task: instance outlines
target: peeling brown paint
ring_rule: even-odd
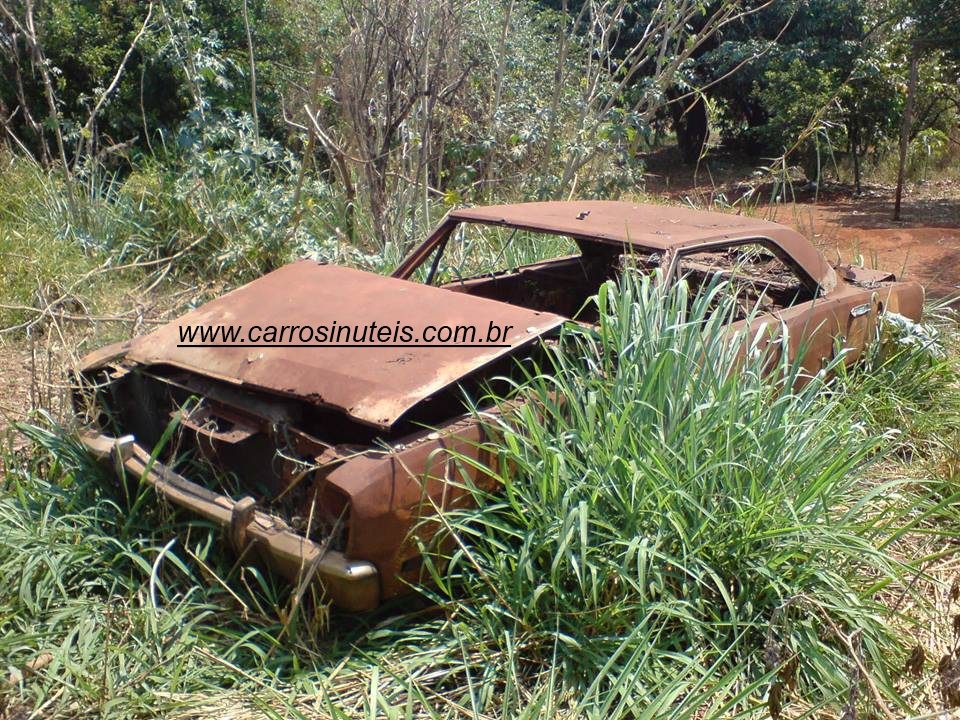
[[[242,480],[241,497],[214,492],[172,472],[160,457],[146,478],[162,496],[224,527],[225,541],[236,546],[253,543],[266,562],[297,582],[313,571],[337,605],[361,611],[410,589],[405,581],[418,579],[418,550],[409,535],[423,514],[469,501],[461,482],[492,483],[472,465],[451,483],[451,457],[463,453],[489,468],[495,459],[483,454],[484,430],[461,406],[445,406],[430,430],[413,426],[408,419],[466,380],[487,377],[512,359],[530,355],[539,339],[555,331],[582,297],[620,270],[625,245],[637,251],[647,268],[659,267],[674,279],[681,264],[705,276],[732,272],[730,265],[710,261],[710,253],[752,242],[766,248],[796,274],[796,287],[771,274],[761,290],[788,300],[752,321],[751,338],[765,325],[771,338],[788,331],[793,352],[804,347],[803,365],[813,373],[834,356],[839,338],[846,362],[854,362],[872,337],[880,311],[891,310],[919,320],[924,292],[918,284],[899,282],[889,273],[850,266],[832,267],[802,235],[776,224],[747,217],[601,200],[523,204],[454,210],[390,277],[306,261],[288,265],[224,296],[141,338],[97,351],[84,359],[79,372],[86,384],[78,397],[94,398],[119,418],[121,439],[108,437],[105,417],[94,418],[84,441],[96,456],[113,455],[129,473],[143,473],[152,447],[171,416],[183,418],[177,445],[196,448],[208,462],[233,472]],[[504,347],[208,348],[179,348],[179,323],[320,324],[347,323],[465,324],[491,321],[514,327]],[[575,237],[584,256],[545,261],[502,275],[472,277],[446,287],[428,287],[408,280],[461,222],[501,225]],[[186,414],[187,398],[201,398],[201,407]],[[745,319],[730,327],[745,329]]]

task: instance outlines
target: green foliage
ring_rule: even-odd
[[[246,31],[239,2],[216,0],[164,0],[154,3],[154,13],[145,35],[131,54],[116,89],[100,113],[94,135],[106,148],[114,143],[128,143],[147,151],[158,134],[173,133],[199,103],[251,110]],[[52,0],[36,4],[35,23],[37,35],[53,76],[59,116],[71,151],[100,93],[109,85],[146,17],[147,4],[121,0]],[[318,4],[249,0],[249,15],[257,64],[258,106],[264,132],[279,139],[285,135],[281,109],[281,94],[309,62],[304,53]],[[35,70],[28,48],[20,39],[0,56],[0,110],[7,114],[19,105],[20,111],[11,118],[11,127],[38,157],[49,159],[52,125],[41,79]],[[13,11],[22,19],[25,6],[23,2],[10,2]],[[10,22],[3,17],[0,26],[6,32]]]
[[[741,20],[724,33],[716,47],[707,48],[687,73],[690,85],[717,82],[706,91],[719,109],[722,134],[754,154],[777,157],[786,152],[792,161],[803,166],[810,180],[839,165],[843,156],[849,155],[858,174],[860,160],[870,157],[877,161],[897,141],[902,113],[911,36],[931,24],[931,10],[922,3],[870,3],[859,0],[818,0],[814,2],[783,2]],[[922,92],[928,92],[914,131],[956,120],[951,109],[956,92],[956,73],[941,41],[935,52],[924,52]],[[931,38],[955,32],[954,12],[943,7],[936,22],[949,29],[932,33]],[[951,86],[937,84],[937,76],[945,74]],[[726,75],[742,63],[746,63],[732,75]],[[931,0],[930,7],[941,5],[937,0]]]
[[[903,0],[895,6],[904,17],[909,18],[908,35],[911,42],[916,43],[920,50],[926,52],[937,51],[944,52],[948,61],[953,65],[954,74],[960,70],[960,10],[952,0]]]
[[[956,58],[951,54],[957,23],[952,6],[943,0],[875,4],[859,0],[792,1],[745,4],[751,12],[726,24],[665,78],[651,78],[652,64],[637,71],[625,92],[615,89],[633,44],[640,41],[654,6],[629,1],[615,33],[599,38],[589,23],[570,35],[571,20],[581,15],[584,3],[483,3],[463,6],[456,56],[468,70],[468,80],[452,102],[441,102],[424,129],[415,115],[395,128],[396,137],[385,146],[389,156],[429,152],[425,165],[381,172],[393,178],[389,204],[400,206],[387,224],[392,228],[407,223],[420,235],[429,212],[403,207],[411,202],[403,183],[427,181],[449,202],[563,195],[574,182],[579,195],[607,196],[634,189],[643,180],[634,154],[652,135],[652,119],[637,110],[649,97],[662,104],[666,97],[704,87],[716,127],[756,155],[775,156],[789,149],[810,175],[838,162],[841,150],[859,159],[884,153],[895,138],[901,107],[905,58],[913,37],[925,47],[923,75],[944,75],[921,107],[917,130],[955,125]],[[241,0],[162,0],[93,128],[91,157],[74,158],[84,124],[95,101],[114,74],[146,14],[144,5],[127,1],[53,0],[36,6],[37,33],[50,65],[58,112],[51,118],[40,76],[26,46],[17,40],[0,59],[0,113],[11,116],[8,126],[44,164],[56,161],[52,129],[59,123],[66,137],[68,158],[127,171],[131,154],[163,155],[160,146],[178,134],[183,123],[206,121],[207,110],[250,113],[252,88]],[[334,118],[344,103],[331,84],[346,37],[356,30],[356,9],[317,1],[249,0],[250,32],[257,67],[258,134],[289,149],[302,150],[307,121],[302,108],[312,102],[324,118]],[[322,170],[338,170],[337,147],[362,128],[329,127],[333,145],[318,148],[311,160]],[[343,184],[350,202],[369,214],[384,201],[364,202],[364,173],[353,167]],[[699,5],[685,27],[695,35],[721,3]],[[378,244],[395,243],[377,217],[358,220],[359,228],[375,233]],[[609,62],[591,61],[601,39],[610,52]],[[684,112],[664,105],[659,120],[673,112],[673,123],[683,122]],[[315,97],[309,79],[314,67],[320,70],[319,94]],[[10,0],[15,14],[23,13],[24,2]],[[352,239],[355,229],[349,221],[342,230]],[[595,75],[581,72],[594,62]],[[604,111],[607,97],[618,98]]]
[[[157,589],[152,593],[146,589],[159,548],[151,544],[147,530],[152,514],[126,519],[121,506],[102,490],[110,485],[75,445],[37,428],[25,430],[55,455],[36,454],[27,461],[7,466],[0,511],[5,530],[0,537],[0,570],[4,587],[0,602],[4,627],[0,648],[7,666],[20,666],[48,650],[54,657],[44,676],[27,690],[41,697],[59,686],[90,709],[121,714],[151,712],[171,705],[149,687],[150,666],[167,668],[165,692],[180,691],[180,679],[198,665],[193,650],[204,638],[197,626],[210,620],[210,607],[198,602],[197,593],[167,595],[165,578],[181,573],[179,568],[171,573],[169,558],[161,575],[153,574]],[[170,609],[162,612],[156,608],[157,599]],[[131,672],[130,658],[137,658],[137,669]],[[8,704],[20,694],[7,693]]]
[[[179,142],[158,159],[146,159],[124,175],[93,169],[83,179],[83,187],[67,189],[61,174],[45,170],[30,160],[13,158],[0,172],[0,186],[9,189],[0,196],[0,246],[10,249],[12,261],[4,267],[5,301],[32,306],[38,293],[53,281],[74,283],[94,268],[149,263],[154,267],[164,259],[177,258],[175,272],[233,283],[254,277],[300,256],[378,268],[390,260],[348,244],[341,230],[347,209],[341,196],[314,174],[306,175],[298,193],[301,161],[278,143],[253,136],[249,116],[208,111],[206,122],[181,126]],[[71,190],[77,214],[67,201]],[[75,269],[72,279],[66,268]]]
[[[926,128],[915,135],[908,148],[908,174],[921,180],[926,180],[928,172],[931,168],[941,168],[950,160],[950,137],[940,129],[932,128]]]
[[[688,72],[688,82],[694,86],[710,82],[717,82],[706,92],[719,105],[722,131],[729,137],[740,140],[744,147],[758,155],[779,155],[794,144],[813,116],[826,105],[864,51],[863,34],[867,19],[863,3],[853,0],[816,0],[812,2],[780,2],[736,22],[721,35],[717,44],[706,48]],[[729,73],[740,65],[740,71]]]
[[[771,357],[744,337],[731,344],[724,328],[735,302],[718,284],[692,299],[683,285],[669,291],[645,277],[600,290],[598,332],[571,328],[546,366],[534,367],[515,393],[527,403],[502,415],[484,416],[495,439],[487,448],[496,458],[496,492],[468,485],[477,508],[448,511],[440,529],[453,541],[446,570],[433,566],[438,598],[474,637],[516,649],[531,667],[549,664],[573,693],[597,688],[596,667],[630,668],[635,684],[627,697],[619,686],[603,687],[629,707],[639,703],[660,678],[717,663],[755,681],[773,673],[770,697],[785,701],[787,685],[808,703],[840,706],[848,683],[849,650],[837,634],[857,632],[874,679],[893,702],[897,698],[891,680],[904,651],[876,590],[912,571],[880,548],[909,522],[863,512],[877,488],[866,491],[858,478],[886,440],[865,430],[853,408],[824,392],[824,375],[798,388],[799,367],[780,360],[769,376]],[[745,342],[747,359],[735,362]]]
[[[85,0],[53,0],[37,4],[35,23],[53,77],[59,108],[68,138],[76,138],[99,92],[108,85],[142,22],[146,7],[128,0],[107,0],[100,2]],[[118,143],[143,133],[143,121],[154,127],[168,125],[179,117],[184,110],[176,85],[173,67],[154,64],[148,76],[145,71],[148,60],[138,52],[131,59],[127,75],[118,87],[115,102],[106,107],[99,130]],[[19,105],[20,109],[10,125],[37,155],[42,154],[51,129],[43,86],[24,40],[20,39],[0,56],[0,96],[8,113]],[[25,3],[9,3],[20,16]],[[144,106],[140,106],[141,74],[144,80],[143,90]],[[5,33],[11,27],[5,17],[0,25]]]
[[[839,385],[845,398],[855,398],[857,416],[875,432],[893,432],[901,439],[900,452],[927,454],[932,448],[946,441],[957,429],[952,425],[960,411],[960,366],[957,355],[958,333],[956,313],[944,305],[932,305],[926,309],[924,324],[916,323],[896,313],[885,313],[881,318],[876,342],[868,348],[856,370],[840,368]]]
[[[724,342],[724,320],[736,301],[718,284],[699,296],[628,278],[620,288],[608,284],[597,299],[603,317],[597,332],[571,328],[549,362],[516,390],[530,402],[513,415],[486,418],[498,435],[502,491],[491,495],[471,487],[480,507],[450,511],[444,524],[457,538],[451,562],[423,592],[441,602],[442,616],[395,605],[370,618],[328,617],[314,600],[292,611],[288,586],[222,552],[220,534],[208,524],[157,505],[153,491],[132,481],[124,490],[67,435],[47,424],[20,426],[34,446],[2,454],[4,485],[0,500],[0,663],[18,669],[48,652],[51,662],[3,691],[7,710],[22,706],[69,714],[78,706],[104,717],[269,714],[298,717],[458,717],[719,718],[763,716],[777,705],[820,711],[850,702],[860,679],[839,633],[857,639],[868,672],[888,701],[896,703],[903,684],[891,674],[904,657],[902,625],[932,622],[933,612],[919,596],[897,610],[879,603],[884,587],[909,593],[918,570],[891,557],[892,543],[918,528],[932,537],[951,532],[956,494],[947,481],[865,481],[892,437],[864,427],[861,410],[868,395],[915,377],[933,362],[924,343],[898,342],[904,353],[895,364],[865,364],[862,379],[825,386],[823,377],[792,391],[798,368],[781,362],[766,375],[764,353],[754,348],[735,372],[727,368],[741,346]],[[926,384],[922,402],[936,408],[949,377],[938,375]],[[957,407],[946,404],[943,423],[956,423]],[[945,530],[926,522],[936,512]]]
[[[639,179],[632,174],[628,148],[636,132],[634,121],[618,108],[607,117],[596,119],[603,126],[597,137],[571,137],[579,113],[583,110],[578,86],[554,83],[558,72],[574,75],[583,49],[574,46],[565,65],[557,67],[556,48],[566,28],[563,16],[550,12],[536,13],[520,6],[513,9],[509,29],[498,57],[485,58],[486,73],[478,73],[471,87],[476,101],[465,105],[467,115],[455,136],[446,145],[445,158],[450,165],[445,177],[461,202],[491,197],[504,197],[550,198],[558,191],[566,155],[600,150],[601,161],[587,173],[592,182],[580,190],[581,196],[608,196],[634,187]],[[478,49],[489,42],[484,35],[471,37]],[[503,60],[503,71],[498,82],[498,60]],[[495,6],[495,20],[506,21]]]
[[[858,162],[869,150],[876,155],[887,148],[885,138],[893,136],[897,130],[902,105],[895,82],[895,71],[879,52],[868,47],[859,48],[856,56],[839,55],[831,61],[804,53],[784,53],[767,61],[763,74],[755,82],[752,95],[763,107],[768,120],[748,131],[748,135],[764,151],[776,156],[786,154],[803,167],[809,180],[821,180],[828,170],[836,170],[841,153],[855,155]]]
[[[26,309],[31,308],[43,297],[58,297],[66,278],[78,278],[95,269],[99,259],[90,256],[80,244],[67,241],[49,228],[49,218],[60,214],[62,201],[62,186],[58,178],[31,161],[20,159],[12,162],[6,161],[0,167],[0,257],[4,258],[0,273],[0,304],[22,306],[24,310],[0,309],[0,327],[7,327],[27,320]]]
[[[599,331],[572,328],[515,392],[530,402],[515,413],[485,418],[497,435],[503,493],[470,488],[479,507],[452,511],[441,529],[456,538],[448,568],[434,567],[436,584],[422,589],[446,615],[397,615],[397,605],[372,618],[328,617],[321,602],[294,610],[286,585],[222,552],[210,525],[157,508],[144,488],[125,494],[59,429],[23,426],[35,448],[2,454],[4,488],[0,499],[0,662],[17,668],[48,652],[52,664],[1,692],[7,705],[114,716],[268,713],[296,716],[715,717],[758,715],[788,702],[838,710],[859,686],[845,638],[857,637],[868,673],[889,703],[898,703],[905,638],[896,625],[933,622],[921,597],[903,611],[880,604],[879,592],[892,586],[908,594],[919,569],[896,560],[890,549],[933,515],[955,526],[954,488],[936,479],[876,483],[869,473],[886,454],[929,456],[947,443],[960,417],[955,354],[938,355],[922,328],[885,324],[881,342],[857,368],[795,388],[798,367],[781,362],[770,376],[765,355],[754,347],[736,371],[722,324],[734,301],[720,285],[695,298],[630,277],[601,291]],[[386,151],[405,158],[386,173],[396,204],[389,241],[378,244],[375,220],[337,168],[334,146],[351,132],[344,124],[307,155],[303,105],[312,100],[306,82],[317,53],[321,81],[334,69],[348,25],[338,4],[249,0],[259,88],[259,132],[254,132],[242,5],[234,0],[164,0],[94,130],[95,146],[66,180],[45,145],[59,119],[72,152],[94,99],[113,75],[143,17],[144,5],[123,0],[53,0],[38,4],[37,21],[59,100],[56,118],[49,118],[41,83],[22,44],[0,57],[0,112],[22,105],[10,126],[39,158],[4,155],[0,175],[0,245],[3,303],[85,309],[145,278],[142,272],[106,272],[127,264],[164,268],[177,280],[234,285],[301,255],[379,269],[389,266],[452,204],[551,196],[575,186],[577,195],[608,195],[634,189],[641,178],[633,154],[650,134],[649,120],[631,108],[656,89],[644,76],[606,113],[585,102],[584,84],[595,79],[601,100],[611,96],[619,70],[589,78],[581,68],[593,61],[588,34],[571,38],[564,62],[555,53],[567,19],[531,4],[472,3],[456,57],[475,64],[462,92],[425,122],[414,113]],[[873,7],[853,0],[779,3],[734,24],[681,69],[677,83],[692,90],[762,50],[763,56],[715,87],[728,134],[751,138],[772,155],[788,148],[825,165],[828,149],[881,150],[900,113],[902,46],[861,41]],[[938,163],[949,122],[947,47],[920,74],[944,81],[924,96],[910,155]],[[323,117],[340,102],[322,82],[317,103]],[[25,308],[1,311],[0,326],[35,316]],[[137,135],[133,148],[98,152]]]
[[[8,711],[45,705],[51,713],[70,713],[79,706],[100,717],[215,716],[239,713],[277,713],[289,717],[454,717],[453,709],[501,717],[553,718],[563,710],[598,718],[624,716],[625,703],[595,689],[571,698],[549,671],[530,681],[521,655],[510,653],[492,659],[486,642],[475,646],[458,625],[421,616],[359,619],[334,616],[330,637],[312,637],[284,621],[290,589],[219,551],[219,536],[208,524],[168,514],[144,488],[125,496],[76,443],[58,431],[27,425],[20,427],[37,445],[17,458],[5,452],[6,473],[0,511],[5,530],[0,536],[0,655],[5,667],[20,668],[46,655],[51,661],[3,690],[0,703]],[[686,671],[650,687],[648,717],[713,717],[759,688],[712,668],[689,663]],[[615,668],[597,667],[598,678],[630,697],[640,656]],[[437,700],[441,692],[453,699],[454,707]],[[637,629],[653,643],[657,638],[646,629]],[[506,683],[507,696],[494,691]]]
[[[812,65],[798,58],[783,64],[772,64],[755,87],[756,96],[769,114],[767,122],[756,128],[753,133],[762,147],[778,156],[791,150],[802,136],[810,123],[824,107],[828,106],[840,83],[835,72]],[[809,141],[803,143],[804,167],[810,180],[817,180],[818,147]],[[823,159],[827,158],[829,153],[823,152]]]
[[[223,277],[234,281],[252,278],[301,256],[377,266],[379,259],[343,242],[336,229],[345,211],[341,197],[315,175],[306,176],[300,186],[300,160],[279,143],[254,136],[249,116],[207,111],[205,120],[181,126],[177,149],[172,149],[163,161],[149,163],[118,183],[115,192],[107,185],[100,196],[123,222],[132,222],[128,232],[96,232],[97,248],[123,259],[142,260],[179,256],[178,269],[199,275]]]

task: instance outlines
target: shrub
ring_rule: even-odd
[[[881,314],[875,343],[869,346],[857,367],[849,371],[845,366],[838,367],[839,381],[837,387],[843,402],[853,409],[857,417],[876,432],[894,432],[899,438],[897,446],[901,452],[921,450],[944,439],[956,429],[956,419],[960,413],[960,374],[955,347],[957,340],[956,314],[945,305],[931,305],[926,310],[924,323],[917,323],[896,313]]]
[[[895,698],[889,679],[902,649],[875,589],[901,576],[905,568],[877,548],[880,525],[864,518],[858,474],[882,444],[882,436],[866,431],[848,407],[826,392],[826,374],[798,384],[803,369],[761,348],[760,335],[731,341],[726,328],[736,299],[719,283],[693,298],[683,283],[669,290],[648,277],[627,277],[619,287],[607,283],[596,298],[601,319],[597,331],[570,327],[544,365],[531,367],[511,398],[492,398],[504,413],[482,413],[496,440],[489,448],[496,458],[496,493],[468,484],[477,506],[448,513],[442,527],[453,548],[444,571],[431,562],[436,599],[447,604],[469,635],[521,654],[528,668],[553,664],[566,687],[582,691],[598,683],[598,667],[628,669],[633,679],[628,689],[615,680],[605,690],[628,696],[627,706],[641,707],[663,680],[699,667],[737,668],[753,682],[773,674],[768,700],[774,712],[790,687],[812,703],[836,704],[850,685],[851,637],[879,688]],[[501,403],[519,398],[526,402],[511,410]]]

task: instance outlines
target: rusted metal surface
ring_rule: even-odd
[[[659,205],[593,200],[589,201],[554,201],[480,207],[455,210],[449,213],[441,228],[450,227],[461,222],[479,222],[563,235],[602,242],[630,245],[646,249],[663,251],[738,239],[767,238],[826,292],[836,287],[836,278],[833,268],[802,234],[779,224],[744,216]],[[396,273],[402,277],[410,266],[406,261]],[[435,233],[423,246],[439,240],[443,233]]]
[[[563,317],[357,270],[304,260],[284,267],[199,308],[149,334],[134,340],[126,356],[132,362],[147,365],[171,365],[232,383],[246,385],[344,411],[361,422],[387,429],[419,402],[563,324]],[[180,325],[218,325],[241,324],[245,327],[290,324],[314,327],[335,323],[394,328],[397,322],[410,325],[416,338],[427,325],[475,325],[481,335],[489,324],[513,327],[505,339],[506,347],[388,347],[374,343],[364,347],[321,346],[317,347],[180,347]]]
[[[143,476],[161,495],[224,528],[225,542],[240,551],[249,546],[282,574],[298,582],[314,572],[337,606],[361,611],[406,591],[420,576],[419,552],[410,532],[427,542],[431,531],[419,521],[425,516],[470,500],[463,481],[487,485],[493,482],[477,468],[494,466],[484,428],[459,405],[424,430],[399,421],[466,377],[492,373],[495,360],[528,355],[536,338],[551,332],[577,307],[583,294],[623,267],[617,244],[657,251],[649,257],[628,257],[637,269],[661,267],[672,280],[683,268],[703,278],[738,272],[738,265],[711,255],[753,240],[775,254],[798,275],[794,284],[773,262],[756,264],[757,290],[780,299],[758,318],[730,325],[754,338],[765,324],[769,342],[788,332],[790,353],[805,352],[799,359],[811,374],[841,351],[847,363],[853,363],[874,336],[879,314],[887,309],[919,320],[924,292],[917,283],[899,282],[889,273],[845,265],[833,269],[813,246],[792,229],[750,218],[664,207],[604,202],[569,202],[454,210],[397,270],[393,279],[306,261],[287,266],[196,310],[147,336],[90,354],[81,369],[87,379],[101,384],[104,400],[138,437],[113,439],[98,426],[83,440],[95,455],[113,457],[129,474]],[[347,323],[469,324],[494,321],[515,326],[504,348],[179,348],[178,324],[320,324]],[[498,224],[575,236],[584,245],[604,246],[609,252],[541,262],[503,274],[470,278],[437,289],[405,281],[462,222]],[[149,468],[149,450],[172,415],[181,421],[179,441],[246,479],[234,499],[182,478],[159,462]],[[202,397],[202,405],[184,413],[183,398]],[[303,526],[295,521],[309,510],[311,521]],[[329,408],[323,416],[312,415],[306,408]],[[461,455],[476,462],[456,462]]]
[[[355,611],[369,610],[379,604],[381,594],[377,570],[373,564],[363,561],[350,561],[342,553],[330,550],[295,533],[279,518],[254,510],[248,502],[236,502],[224,495],[213,492],[182,477],[151,457],[149,453],[130,438],[118,439],[96,433],[84,433],[80,439],[94,457],[119,463],[125,471],[154,487],[159,495],[226,529],[236,527],[235,516],[241,516],[244,523],[243,542],[253,541],[266,563],[293,582],[300,582],[310,570],[320,576],[329,595],[338,606]]]

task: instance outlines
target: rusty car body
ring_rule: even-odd
[[[409,533],[423,513],[445,508],[462,496],[457,483],[449,482],[452,454],[478,455],[484,429],[464,407],[463,396],[530,355],[572,318],[591,323],[587,299],[628,264],[643,271],[659,268],[668,282],[682,276],[696,284],[719,273],[748,278],[764,311],[754,322],[771,321],[804,342],[803,365],[813,372],[840,347],[852,363],[873,335],[879,313],[887,309],[918,320],[923,304],[923,288],[885,272],[829,262],[805,237],[788,227],[748,217],[688,209],[607,201],[575,201],[518,204],[453,210],[389,277],[306,260],[287,265],[196,309],[149,334],[96,351],[84,359],[78,373],[83,381],[77,400],[87,424],[80,438],[93,455],[111,459],[125,472],[154,486],[160,496],[220,526],[238,552],[250,550],[293,581],[319,581],[334,604],[348,611],[364,611],[408,590],[421,571],[421,556]],[[399,316],[414,324],[492,320],[513,328],[498,346],[243,347],[179,347],[177,325],[184,323],[273,323],[283,315],[307,323],[394,323]],[[444,278],[443,258],[468,226],[570,240],[577,252],[508,268]],[[176,430],[161,453],[158,448],[173,426]],[[175,465],[183,454],[194,460]]]

